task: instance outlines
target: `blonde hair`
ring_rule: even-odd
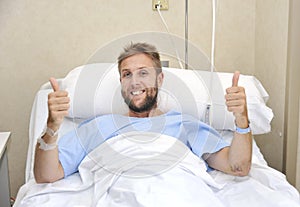
[[[120,73],[120,68],[122,61],[131,56],[138,54],[144,54],[148,56],[152,61],[157,73],[158,74],[162,72],[162,68],[160,58],[160,56],[155,46],[152,45],[147,43],[130,43],[130,44],[124,47],[124,51],[119,55],[118,60],[118,68]]]

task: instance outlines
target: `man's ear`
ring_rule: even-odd
[[[158,88],[160,88],[162,86],[163,82],[164,76],[163,72],[160,72],[157,76],[157,80]]]

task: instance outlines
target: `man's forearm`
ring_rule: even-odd
[[[251,133],[243,134],[239,134],[235,132],[235,134],[230,147],[226,147],[217,152],[210,154],[204,154],[203,157],[207,162],[209,166],[215,169],[223,172],[229,174],[237,176],[244,176],[248,175],[251,166],[252,150],[252,137]]]
[[[235,174],[239,175],[244,176],[248,174],[251,166],[252,154],[252,136],[251,132],[246,134],[240,134],[236,132],[235,133],[229,151],[228,159],[230,167],[230,170]]]
[[[64,177],[64,174],[63,169],[59,161],[58,155],[58,151],[57,146],[53,149],[49,150],[44,150],[39,148],[40,144],[38,143],[36,146],[35,154],[34,171],[34,175],[37,183],[45,183],[54,182]]]

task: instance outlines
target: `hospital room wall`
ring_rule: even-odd
[[[285,149],[285,155],[284,159],[286,160],[284,167],[286,173],[288,177],[292,179],[292,182],[297,184],[295,185],[300,192],[300,115],[300,83],[299,79],[300,75],[300,61],[299,57],[300,51],[300,26],[299,22],[300,16],[300,1],[296,0],[290,0],[289,27],[289,32],[288,53],[287,76],[286,92],[285,123],[285,133],[286,137],[284,151]],[[293,138],[298,137],[298,140]],[[296,176],[292,174],[295,172]]]
[[[69,70],[86,62],[90,56],[101,46],[119,37],[137,32],[150,31],[166,31],[157,13],[151,10],[152,0],[131,0],[130,4],[126,1],[119,0],[101,1],[92,0],[88,1],[79,0],[67,1],[1,0],[0,5],[0,77],[1,97],[0,108],[1,112],[0,131],[12,131],[11,139],[8,148],[8,152],[11,194],[15,196],[19,187],[24,183],[24,173],[28,139],[28,128],[31,108],[34,96],[41,84],[45,83],[50,76],[61,77],[65,76]],[[283,160],[283,137],[279,132],[283,132],[285,92],[280,89],[285,88],[285,82],[281,79],[286,77],[286,46],[287,42],[286,29],[288,10],[288,1],[269,0],[265,1],[251,0],[247,1],[233,0],[221,0],[218,5],[216,40],[216,71],[232,71],[237,69],[246,74],[256,75],[270,93],[270,100],[269,105],[273,108],[275,115],[272,133],[258,137],[259,141],[269,163],[277,169],[282,170]],[[190,41],[210,56],[211,32],[211,0],[189,0],[189,33]],[[171,32],[184,38],[184,1],[169,0],[170,9],[163,14]],[[271,20],[280,22],[280,28],[275,25],[271,25],[272,40],[266,38],[269,31],[264,28],[264,20],[265,16]],[[260,9],[266,7],[267,13],[258,13]],[[264,56],[260,56],[266,49],[269,53]],[[276,47],[277,53],[272,53],[272,47]],[[269,43],[264,47],[259,47],[264,42]],[[274,3],[273,7],[269,8],[266,5]],[[269,80],[271,70],[273,81]],[[261,15],[261,20],[257,19],[257,14]],[[268,62],[269,58],[276,62]],[[275,150],[269,145],[276,146]]]
[[[300,159],[298,154],[300,141],[298,137],[299,129],[298,125],[299,121],[299,98],[300,84],[298,79],[300,76],[300,62],[299,58],[300,48],[300,42],[299,38],[300,32],[300,27],[299,22],[300,16],[300,3],[298,0],[282,1],[258,1],[256,3],[256,31],[255,66],[255,74],[263,83],[270,95],[269,105],[273,110],[275,115],[272,124],[272,132],[267,135],[257,136],[255,138],[270,165],[286,174],[288,181],[294,185],[299,182],[299,168],[297,172],[297,165],[299,166]],[[297,187],[300,191],[299,183]]]
[[[102,45],[124,35],[144,31],[165,31],[157,13],[152,11],[152,2],[148,0],[133,0],[129,1],[117,0],[103,1],[96,0],[86,1],[82,0],[66,1],[55,0],[51,1],[19,0],[1,0],[0,5],[0,74],[1,101],[0,106],[1,117],[0,122],[0,131],[12,131],[11,138],[8,147],[9,171],[11,191],[11,195],[15,196],[20,186],[24,183],[25,163],[27,152],[30,113],[35,94],[41,85],[49,80],[49,76],[63,77],[73,68],[86,63],[89,57]],[[171,31],[183,37],[184,13],[184,1],[173,3],[171,9],[164,14]],[[178,17],[172,24],[173,16]]]
[[[274,115],[272,122],[272,130],[269,134],[257,136],[255,138],[261,149],[264,153],[266,159],[270,165],[282,172],[284,163],[283,162],[284,129],[285,99],[286,92],[285,89],[286,85],[287,61],[288,33],[288,23],[289,5],[288,1],[271,1],[273,0],[262,1],[256,0],[256,16],[255,23],[256,21],[255,34],[255,70],[254,74],[260,79],[271,96],[267,104],[273,109]]]

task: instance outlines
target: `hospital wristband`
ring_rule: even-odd
[[[40,144],[39,149],[41,149],[45,151],[52,150],[56,148],[57,147],[57,143],[56,142],[49,144],[48,144],[41,138],[40,138],[36,141]]]
[[[246,134],[252,131],[251,130],[250,126],[246,127],[248,128],[240,128],[236,126],[236,132],[240,134]]]
[[[45,127],[42,133],[41,137],[42,137],[46,134],[50,136],[50,137],[54,137],[58,135],[58,131],[59,130],[55,131],[48,127]]]
[[[56,142],[49,144],[45,142],[42,138],[45,134],[46,134],[51,137],[54,137],[58,135],[58,131],[59,130],[55,131],[50,128],[46,126],[41,134],[40,138],[36,141],[40,144],[39,149],[41,149],[45,151],[52,150],[55,148],[56,148],[57,144]]]

